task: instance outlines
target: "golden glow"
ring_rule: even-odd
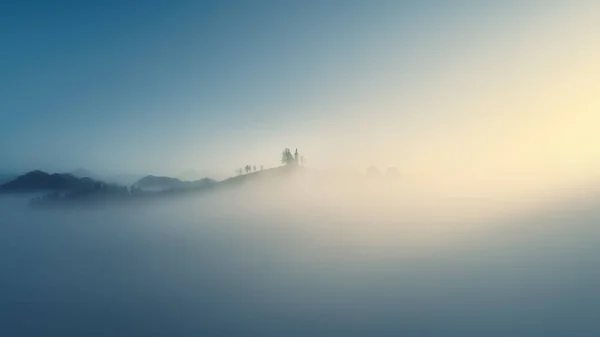
[[[436,61],[414,62],[424,69],[435,69],[407,80],[401,63],[407,48],[401,44],[373,51],[365,57],[365,63],[375,65],[367,85],[359,85],[345,94],[337,96],[317,102],[308,101],[269,107],[275,115],[280,112],[293,122],[277,122],[274,132],[251,135],[260,142],[231,136],[230,151],[224,151],[223,162],[232,156],[228,154],[243,145],[247,162],[254,162],[256,153],[264,155],[259,160],[266,163],[285,146],[299,147],[312,168],[356,170],[362,173],[372,164],[384,171],[389,166],[396,166],[402,176],[396,185],[371,186],[369,191],[346,191],[344,182],[337,185],[338,194],[317,193],[320,202],[342,208],[363,209],[365,214],[384,214],[388,212],[404,212],[401,217],[467,218],[510,214],[576,193],[578,188],[600,180],[600,22],[594,14],[599,12],[598,4],[580,2],[537,12],[524,24],[512,26],[510,19],[487,27],[486,17],[457,27],[447,36],[468,35],[477,41],[452,54],[430,57]],[[443,35],[423,41],[424,45],[443,45]],[[433,52],[444,52],[445,48],[431,48]]]
[[[526,201],[540,201],[600,178],[600,21],[592,14],[599,5],[591,4],[562,7],[532,19],[527,27],[506,27],[506,31],[465,51],[463,57],[449,60],[446,69],[411,87],[408,93],[394,81],[400,81],[402,74],[385,76],[387,85],[381,85],[369,95],[363,95],[359,104],[338,109],[337,120],[328,125],[331,134],[319,135],[320,142],[307,152],[318,160],[326,161],[333,156],[348,167],[367,167],[373,163],[383,169],[389,166],[399,167],[409,188],[426,190],[426,194],[451,198],[482,198],[492,204],[492,200],[502,200],[501,209],[508,202],[524,205]],[[423,122],[415,123],[415,131],[405,126],[414,120]],[[339,122],[340,116],[346,116],[346,122]]]

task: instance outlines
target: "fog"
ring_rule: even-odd
[[[477,198],[426,195],[415,192],[398,192],[398,182],[381,179],[348,186],[346,179],[295,177],[256,182],[203,194],[113,205],[32,210],[26,206],[31,195],[0,196],[0,336],[456,336],[597,336],[600,332],[600,293],[596,290],[600,280],[600,226],[598,195],[579,195],[529,207],[509,207],[509,200]]]

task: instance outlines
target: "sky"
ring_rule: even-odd
[[[369,165],[398,167],[403,175],[449,188],[509,188],[597,178],[600,171],[600,137],[595,133],[600,121],[600,7],[592,1],[90,1],[15,1],[0,3],[0,170],[15,171],[31,170],[68,171],[80,167],[98,171],[174,174],[191,168],[224,177],[247,164],[278,166],[283,147],[298,148],[310,166],[328,169],[350,169],[363,172]]]

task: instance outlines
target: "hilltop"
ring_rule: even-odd
[[[35,170],[22,175],[0,186],[0,191],[5,192],[24,192],[43,191],[47,190],[58,191],[73,190],[85,188],[93,185],[96,181],[90,178],[78,178],[70,174],[58,173],[50,174],[39,170]]]
[[[91,171],[84,168],[79,168],[69,173],[71,175],[78,178],[90,178],[94,180],[101,181],[105,180],[101,176]]]
[[[204,178],[192,181],[183,181],[176,178],[161,176],[148,175],[148,176],[142,178],[132,185],[132,189],[139,190],[146,192],[160,192],[178,190],[186,190],[206,187],[213,184],[218,183],[214,180],[209,178]]]
[[[200,193],[226,191],[244,189],[244,198],[254,198],[258,195],[286,199],[310,194],[312,198],[329,196],[333,193],[340,193],[344,196],[360,194],[367,188],[389,185],[397,178],[397,172],[386,172],[387,179],[383,179],[383,175],[378,172],[365,175],[349,171],[342,172],[320,170],[304,166],[305,159],[297,151],[293,154],[288,148],[282,152],[282,166],[266,169],[262,166],[250,165],[235,170],[238,175],[219,181],[207,177],[191,181],[184,181],[175,177],[148,175],[141,177],[130,184],[124,185],[107,183],[98,179],[93,179],[87,176],[96,176],[93,172],[83,169],[76,170],[69,174],[59,173],[50,174],[42,171],[33,171],[21,176],[7,184],[0,186],[0,191],[8,192],[27,191],[48,191],[55,192],[34,200],[34,205],[66,204],[84,202],[88,203],[93,200],[155,200]],[[243,195],[236,192],[237,196]]]

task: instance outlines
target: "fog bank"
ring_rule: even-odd
[[[0,334],[8,336],[165,336],[283,336],[595,336],[600,330],[596,314],[600,309],[600,299],[595,288],[600,281],[598,241],[600,237],[598,199],[573,200],[550,208],[499,218],[432,217],[406,207],[380,206],[381,212],[368,212],[378,203],[365,197],[362,209],[356,197],[350,195],[344,203],[334,202],[326,192],[309,196],[285,183],[259,189],[246,186],[216,193],[121,207],[87,208],[66,208],[34,211],[26,207],[27,197],[0,197]]]

